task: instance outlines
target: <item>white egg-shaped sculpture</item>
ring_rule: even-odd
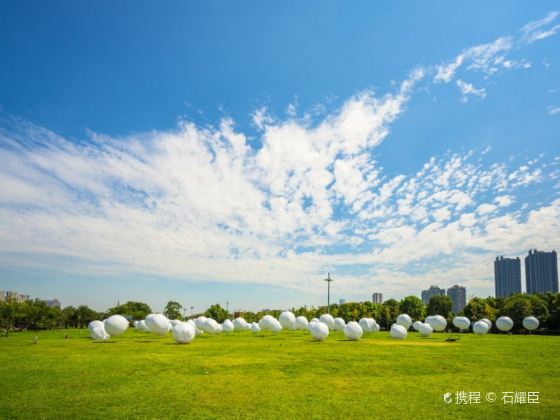
[[[397,318],[396,322],[397,324],[402,326],[406,329],[408,330],[412,324],[412,320],[410,316],[407,314],[400,314]]]
[[[226,319],[222,324],[223,333],[224,332],[229,333],[234,331],[234,325],[232,321],[228,319]]]
[[[304,316],[298,316],[296,319],[296,328],[300,330],[306,330],[308,327],[309,323],[306,317]]]
[[[363,318],[359,320],[359,324],[364,332],[372,332],[374,323],[375,323],[372,318]]]
[[[476,322],[475,322],[472,327],[473,328],[473,332],[478,335],[484,335],[488,333],[489,329],[489,328],[488,324],[481,320]]]
[[[113,336],[117,336],[121,335],[128,329],[129,325],[128,320],[124,316],[120,315],[111,315],[105,323],[105,330],[109,335]]]
[[[432,327],[434,331],[438,331],[439,332],[444,331],[447,327],[447,322],[445,318],[443,316],[439,315],[435,315],[431,316],[428,316],[425,321],[427,323]]]
[[[501,316],[503,317],[499,317],[496,321],[496,327],[501,331],[506,332],[512,329],[514,325],[512,319],[506,316]]]
[[[312,318],[311,321],[308,322],[319,322],[319,319],[317,318]]]
[[[414,321],[412,325],[414,330],[417,331],[419,331],[419,328],[422,323],[421,321]]]
[[[267,331],[271,330],[275,320],[276,320],[273,316],[269,315],[264,315],[259,321],[259,326],[262,330]]]
[[[253,333],[257,333],[261,331],[261,329],[258,323],[254,322],[251,325],[251,330]]]
[[[319,317],[319,321],[325,324],[329,329],[330,330],[334,329],[334,318],[329,314],[323,314]]]
[[[338,317],[334,319],[334,330],[337,331],[342,331],[344,328],[346,324],[345,320],[339,317]]]
[[[148,332],[149,330],[144,320],[141,320],[136,323],[136,327],[137,331],[142,332]]]
[[[492,323],[489,319],[485,318],[481,318],[483,319],[479,320],[485,322],[488,326],[489,329],[493,328],[492,327]]]
[[[282,326],[278,320],[274,319],[272,323],[272,325],[270,331],[274,333],[278,333],[282,330]]]
[[[223,328],[221,324],[219,324],[216,320],[215,322],[215,333],[221,333],[223,332]]]
[[[530,317],[525,317],[522,322],[524,328],[531,331],[537,329],[539,326],[539,322],[537,318],[532,316],[528,316]]]
[[[285,311],[281,313],[279,317],[279,321],[282,327],[291,330],[295,330],[296,328],[296,318],[294,314],[289,311]]]
[[[247,321],[243,318],[241,317],[237,317],[233,322],[235,332],[236,331],[244,331],[250,329],[251,325],[247,323]]]
[[[392,338],[399,339],[405,339],[407,336],[407,329],[402,326],[395,323],[396,324],[392,324],[390,331],[390,335]]]
[[[107,340],[111,337],[110,336],[106,331],[103,326],[95,326],[89,330],[90,337],[94,340]]]
[[[171,326],[173,327],[178,324],[182,322],[183,322],[183,321],[176,319],[169,321],[171,322]]]
[[[461,330],[468,330],[471,324],[469,319],[463,316],[457,316],[459,317],[454,317],[453,321],[453,325],[457,328]]]
[[[314,339],[321,341],[323,341],[329,334],[329,328],[327,324],[323,322],[313,322],[309,324],[309,330]]]
[[[164,315],[160,314],[150,314],[145,318],[145,322],[150,332],[160,335],[164,335],[168,333],[170,325],[168,319]]]
[[[350,340],[357,340],[361,338],[363,334],[363,330],[359,324],[359,323],[354,321],[350,321],[345,325],[343,330],[344,332],[345,337]]]
[[[88,330],[90,330],[90,331],[94,328],[99,327],[103,327],[104,329],[104,325],[103,321],[95,320],[93,321],[91,321],[88,325]]]
[[[418,331],[422,337],[429,337],[432,335],[433,331],[433,329],[431,325],[426,323],[420,323],[420,325],[418,327]]]
[[[200,329],[204,329],[202,327],[207,318],[203,316],[200,316],[195,319],[196,326]]]
[[[172,333],[173,337],[175,341],[182,344],[186,344],[192,342],[196,335],[195,326],[189,323],[183,322],[179,322],[181,323],[177,323],[173,326]]]
[[[373,325],[371,327],[371,332],[379,332],[380,330],[380,325],[378,323],[374,322],[373,321]]]

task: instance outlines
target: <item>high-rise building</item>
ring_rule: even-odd
[[[547,252],[539,251],[535,250],[529,250],[528,256],[525,257],[526,289],[527,293],[535,293],[558,292],[558,280],[557,255],[555,251]]]
[[[56,307],[60,308],[61,306],[61,302],[57,299],[56,298],[51,300],[46,300],[47,305],[50,307]]]
[[[466,288],[458,285],[455,285],[447,289],[447,296],[451,299],[452,303],[452,312],[457,315],[463,309],[466,304]]]
[[[378,304],[382,304],[383,302],[383,294],[378,292],[374,292],[372,296],[372,302]]]
[[[5,295],[5,299],[8,300],[17,300],[18,298],[18,292],[16,291],[7,291]]]
[[[339,300],[339,305],[342,305],[346,303],[346,299],[342,298],[340,299]]]
[[[520,258],[505,258],[501,256],[494,261],[495,285],[495,297],[507,297],[516,293],[521,293],[521,281]]]
[[[445,296],[446,293],[444,289],[439,288],[438,286],[432,285],[429,289],[425,290],[424,289],[421,293],[423,303],[426,305],[428,304],[431,297],[440,295]]]
[[[22,294],[21,293],[18,297],[18,301],[21,302],[25,302],[30,300],[30,295]]]

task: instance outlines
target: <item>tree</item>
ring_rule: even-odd
[[[204,316],[212,318],[218,322],[222,322],[229,317],[227,311],[218,304],[214,304],[208,308],[204,314]]]
[[[422,301],[418,297],[414,296],[407,296],[401,300],[400,305],[400,311],[407,314],[414,320],[424,320],[426,313],[426,308]]]
[[[440,315],[447,319],[451,317],[452,303],[451,299],[448,296],[438,295],[436,296],[432,296],[429,301],[427,311],[428,315]]]
[[[76,308],[76,316],[77,326],[80,328],[88,327],[87,326],[90,322],[94,320],[99,320],[105,317],[102,314],[98,313],[86,305],[81,305]]]
[[[389,329],[392,324],[396,322],[396,319],[400,312],[400,306],[399,302],[394,299],[390,299],[386,301],[381,305],[381,310],[380,319],[381,325],[384,325],[386,329]]]
[[[166,306],[164,310],[164,315],[169,319],[177,319],[181,320],[183,319],[181,315],[182,306],[177,302],[173,301],[169,301]]]
[[[524,318],[530,316],[536,316],[542,325],[549,315],[549,312],[545,300],[536,295],[522,294],[515,294],[506,299],[500,312],[500,315],[505,315],[509,317],[514,321],[514,325],[519,329],[520,329]]]
[[[467,303],[462,312],[465,317],[469,318],[471,322],[475,322],[483,318],[486,318],[492,321],[495,319],[495,310],[488,299],[478,297],[474,297]]]
[[[3,330],[5,330],[5,335],[8,336],[8,332],[14,329],[16,321],[22,316],[22,305],[13,299],[9,299],[5,301],[0,303],[0,324]]]
[[[125,303],[111,308],[107,312],[107,316],[118,314],[135,320],[139,320],[143,319],[152,312],[150,306],[141,302],[129,301]]]

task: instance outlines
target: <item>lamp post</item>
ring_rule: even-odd
[[[330,284],[333,280],[330,276],[330,271],[326,279],[323,279],[327,282],[328,286],[328,298],[327,313],[330,314]]]

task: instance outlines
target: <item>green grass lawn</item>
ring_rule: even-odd
[[[325,342],[314,342],[306,331],[284,331],[277,335],[270,333],[255,335],[250,332],[199,336],[189,345],[176,345],[170,336],[160,337],[130,329],[125,335],[106,342],[94,342],[88,338],[87,330],[63,330],[40,332],[13,333],[7,338],[0,338],[0,418],[7,418],[198,418],[489,418],[560,418],[560,336],[489,335],[482,337],[464,333],[458,342],[445,343],[446,334],[436,334],[428,340],[410,332],[408,339],[401,341],[390,339],[387,332],[368,334],[358,342],[346,341],[342,333],[332,332]],[[500,397],[504,391],[538,391],[540,404],[504,405]],[[468,405],[444,404],[442,394],[456,391],[481,392],[482,403]],[[484,400],[487,392],[498,393],[498,400],[492,404]],[[39,336],[39,344],[32,344],[33,335]]]

